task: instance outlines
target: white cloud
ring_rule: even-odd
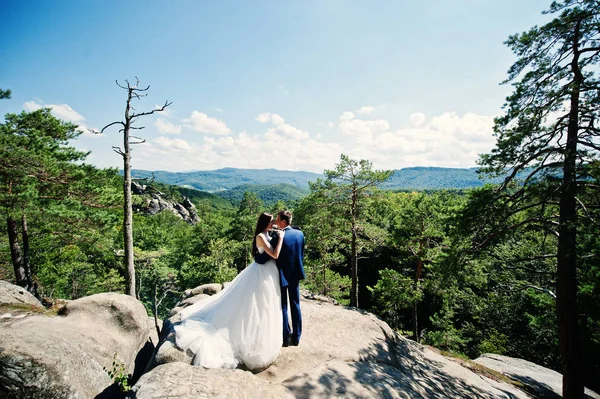
[[[346,111],[339,118],[339,126],[342,133],[349,136],[353,136],[358,143],[367,143],[373,140],[374,136],[389,130],[389,123],[385,120],[381,119],[377,120],[364,120],[356,118],[352,112]]]
[[[277,114],[269,113],[262,113],[255,117],[255,120],[259,121],[261,123],[266,123],[271,122],[275,125],[278,126],[283,125],[285,121],[282,117]]]
[[[388,121],[384,119],[372,120],[365,120],[355,117],[353,113],[346,111],[338,118],[338,126],[340,131],[352,140],[352,145],[348,145],[345,150],[347,154],[355,158],[368,159],[377,167],[394,169],[410,166],[474,167],[479,154],[490,151],[496,141],[492,135],[493,117],[467,113],[461,117],[453,112],[447,112],[427,120],[423,114],[417,113],[411,115],[409,119],[411,123],[410,127],[395,130],[391,129]]]
[[[39,109],[43,107],[43,106],[39,104],[34,101],[28,101],[23,104],[24,111],[25,110],[29,112],[32,112]]]
[[[271,113],[261,113],[254,119],[262,123],[266,123],[270,122],[276,127],[267,129],[266,136],[273,137],[280,135],[286,136],[291,138],[302,139],[308,139],[311,135],[306,131],[302,130],[285,123],[285,121],[280,115]]]
[[[409,119],[411,126],[416,127],[418,127],[424,123],[426,118],[424,114],[422,113],[418,112],[410,115]]]
[[[342,148],[340,144],[311,139],[301,139],[278,134],[272,135],[268,132],[261,134],[250,134],[246,132],[224,136],[206,136],[198,145],[178,138],[160,137],[135,147],[134,160],[137,168],[153,170],[160,169],[175,171],[192,170],[206,170],[226,167],[263,169],[268,168],[274,168],[284,170],[302,170],[318,172],[322,172],[324,168],[332,168],[342,152]]]
[[[224,167],[294,170],[321,172],[325,169],[332,169],[339,160],[340,153],[344,153],[355,159],[367,159],[373,162],[374,167],[380,169],[397,169],[410,166],[474,167],[479,154],[489,152],[496,141],[492,135],[493,117],[468,113],[460,115],[454,112],[446,112],[430,117],[417,113],[410,115],[405,126],[394,127],[384,118],[372,119],[361,117],[353,112],[348,111],[341,114],[332,129],[339,139],[332,139],[329,134],[312,134],[289,124],[280,115],[266,112],[256,116],[256,120],[267,125],[261,133],[251,133],[244,131],[227,135],[203,136],[193,136],[188,141],[166,135],[149,141],[145,144],[136,146],[135,163],[137,168],[148,169],[162,169],[175,171],[192,170],[209,170]]]
[[[155,126],[159,131],[159,132],[167,134],[180,134],[182,130],[182,126],[173,124],[160,118],[157,118],[155,122]]]
[[[162,136],[153,140],[154,143],[159,146],[168,151],[173,150],[186,152],[190,152],[195,149],[186,141],[178,138],[174,139],[167,138],[167,137]]]
[[[354,119],[355,115],[350,111],[346,111],[339,117],[339,121],[349,121],[353,119]]]
[[[184,119],[183,122],[187,123],[189,127],[196,131],[210,134],[219,135],[225,135],[230,133],[231,131],[222,120],[215,118],[210,117],[206,114],[198,111],[193,111],[188,119]]]
[[[76,112],[72,107],[67,104],[40,104],[35,101],[26,101],[23,106],[25,110],[31,112],[37,110],[41,108],[50,108],[53,115],[58,118],[65,121],[75,123],[79,123],[85,120],[85,117]]]
[[[375,109],[373,106],[364,106],[362,107],[356,111],[358,114],[363,115],[368,115],[372,114]]]

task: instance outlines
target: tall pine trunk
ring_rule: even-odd
[[[29,232],[26,218],[25,214],[22,214],[21,223],[22,233],[23,255],[22,262],[28,291],[35,296],[39,297],[36,287],[33,282],[33,280],[30,262],[29,237]]]
[[[7,230],[8,234],[10,251],[15,275],[16,284],[22,287],[27,289],[27,282],[25,270],[23,266],[23,262],[21,254],[21,250],[19,245],[18,238],[17,224],[16,220],[9,216],[7,218]]]
[[[577,186],[576,166],[577,158],[577,144],[579,125],[579,111],[580,89],[584,78],[579,68],[578,40],[579,28],[579,22],[575,30],[575,38],[573,44],[574,55],[571,64],[574,79],[570,101],[570,109],[566,144],[563,165],[563,178],[559,206],[559,231],[557,261],[556,299],[560,349],[563,366],[563,399],[582,399],[584,395],[584,389],[582,367],[583,361],[580,343],[580,338],[578,321],[576,239],[577,206],[576,202]]]
[[[124,243],[124,264],[126,271],[126,293],[131,296],[136,297],[135,282],[136,282],[135,271],[133,247],[132,224],[132,203],[131,180],[131,157],[129,139],[129,124],[127,119],[124,135],[124,150],[123,154],[124,166],[124,180],[123,184],[124,202],[124,217],[123,221]],[[126,116],[129,114],[129,102],[128,100]]]
[[[352,217],[351,224],[352,235],[351,238],[351,275],[352,279],[351,296],[351,306],[355,307],[359,307],[358,296],[357,255],[357,203],[356,205],[357,197],[356,190],[354,187],[352,196],[351,219]]]

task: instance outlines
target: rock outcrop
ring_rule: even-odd
[[[140,184],[136,182],[132,182],[132,193],[144,197],[144,205],[134,205],[134,211],[139,212],[143,212],[150,215],[154,215],[164,211],[170,212],[179,217],[190,224],[195,224],[200,221],[196,208],[189,198],[185,197],[181,203],[178,203],[164,198],[164,194],[159,192],[150,193],[148,190],[148,186]]]
[[[519,382],[526,386],[530,392],[534,393],[536,398],[547,399],[562,398],[562,374],[555,371],[525,360],[494,354],[485,354],[473,361],[505,375],[511,379]],[[586,398],[600,399],[600,395],[586,388],[585,393]]]
[[[71,301],[60,310],[57,315],[37,314],[18,319],[8,318],[0,321],[0,397],[23,398],[94,398],[107,391],[113,382],[103,368],[112,369],[113,356],[117,354],[117,360],[124,364],[128,373],[133,373],[143,347],[152,352],[153,346],[147,348],[150,331],[147,313],[143,305],[132,297],[114,293],[103,293]]]
[[[153,392],[161,392],[162,397],[175,396],[185,398],[208,396],[223,397],[233,395],[244,397],[267,397],[324,398],[345,397],[378,398],[529,398],[530,396],[510,384],[479,375],[457,363],[423,346],[408,340],[394,332],[388,325],[370,313],[335,305],[322,298],[305,294],[302,302],[303,322],[303,336],[299,346],[283,348],[278,358],[267,369],[255,374],[238,370],[206,370],[191,365],[192,357],[178,349],[174,342],[173,323],[179,322],[177,313],[165,321],[162,340],[149,371],[138,382],[134,388],[137,399],[157,398]],[[206,295],[206,287],[198,287],[187,294]],[[172,376],[173,372],[187,377]],[[228,385],[234,383],[235,391]]]
[[[242,369],[228,370],[211,370],[193,366],[191,354],[182,352],[175,344],[173,325],[181,320],[178,311],[163,321],[160,342],[149,363],[143,353],[151,354],[158,339],[154,319],[148,317],[142,303],[128,296],[112,293],[98,294],[68,302],[56,315],[43,309],[26,311],[18,317],[0,317],[0,397],[20,398],[97,398],[120,397],[104,368],[111,369],[114,354],[137,382],[128,397],[139,399],[175,397],[181,399],[203,397],[226,398],[474,398],[492,399],[497,398],[524,399],[533,397],[548,398],[560,397],[561,375],[526,361],[497,355],[485,355],[473,362],[448,358],[430,348],[406,339],[395,332],[385,323],[370,313],[337,305],[326,298],[304,292],[302,303],[304,326],[300,346],[282,348],[278,358],[266,369],[254,373]],[[223,286],[219,284],[210,284],[186,291],[185,296],[175,309],[182,309],[219,292]],[[600,399],[596,393],[586,390],[587,397]],[[5,292],[19,289],[1,284]],[[511,380],[527,385],[523,391]]]
[[[25,289],[19,286],[0,280],[0,306],[5,305],[11,304],[16,305],[35,306],[33,307],[43,308],[42,303],[34,296]]]

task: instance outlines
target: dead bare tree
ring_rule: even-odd
[[[139,117],[150,115],[164,110],[173,103],[166,101],[163,105],[151,111],[143,112],[137,112],[131,103],[133,99],[140,99],[147,96],[147,92],[151,86],[143,88],[139,88],[139,80],[136,76],[136,83],[132,86],[128,80],[125,80],[126,86],[120,84],[116,81],[117,86],[127,91],[127,97],[124,121],[116,121],[109,124],[102,128],[101,133],[113,125],[120,125],[123,127],[119,130],[123,135],[123,150],[119,147],[113,146],[113,150],[122,156],[124,163],[124,179],[123,183],[124,201],[124,217],[123,221],[124,233],[124,262],[126,273],[126,293],[136,298],[135,281],[135,272],[133,248],[132,227],[132,205],[131,182],[131,145],[140,144],[146,141],[139,137],[130,135],[130,130],[143,130],[143,126],[139,127],[133,126]]]

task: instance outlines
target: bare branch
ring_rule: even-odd
[[[102,133],[108,128],[113,125],[118,124],[123,125],[121,126],[125,127],[125,124],[123,122],[119,121],[115,121],[107,125],[103,128],[101,129],[100,133]]]
[[[164,105],[151,111],[144,112],[132,115],[132,118],[136,118],[142,116],[154,114],[156,112],[161,112],[165,110],[166,108],[172,104],[172,102],[168,102],[168,100],[166,100]]]
[[[507,288],[512,291],[522,291],[528,288],[529,288],[542,292],[549,294],[552,298],[556,299],[556,294],[552,291],[550,289],[538,287],[530,284],[525,284],[524,283],[522,287],[516,287],[516,288],[506,284],[501,284],[500,282],[499,286]]]

